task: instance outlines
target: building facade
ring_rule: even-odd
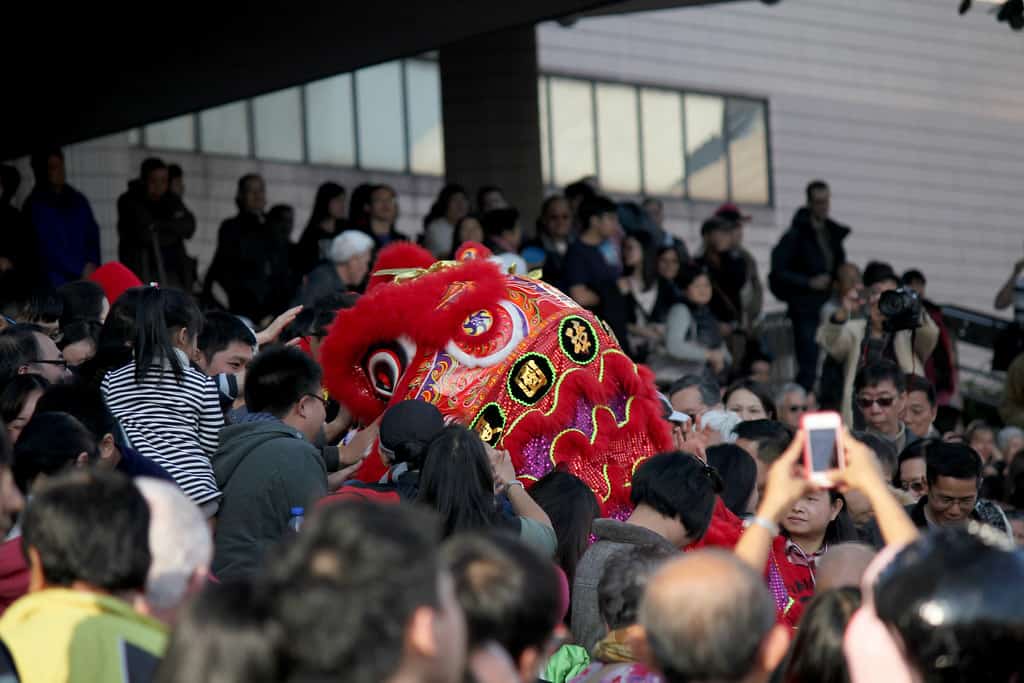
[[[664,199],[669,227],[696,250],[700,223],[726,198],[737,202],[755,216],[744,237],[766,275],[770,250],[801,203],[806,182],[821,177],[833,187],[833,216],[854,230],[846,246],[853,261],[888,260],[899,270],[917,267],[929,277],[929,297],[986,311],[1022,250],[1020,187],[1024,171],[1024,40],[979,9],[958,18],[955,3],[936,0],[863,0],[855,3],[786,0],[774,6],[743,2],[583,18],[567,27],[552,22],[536,27],[542,176],[549,187],[594,174],[608,192],[623,200],[651,194]],[[297,235],[305,224],[318,183],[331,178],[351,189],[360,182],[388,182],[398,190],[401,212],[399,229],[414,235],[444,179],[439,65],[430,55],[382,65],[66,148],[69,180],[89,197],[103,230],[104,258],[116,255],[116,199],[146,156],[158,155],[184,167],[187,203],[197,215],[199,230],[189,247],[203,268],[210,262],[220,221],[233,214],[234,185],[241,174],[258,171],[267,179],[269,203],[295,206]],[[24,195],[32,183],[26,162],[21,159]],[[537,207],[520,207],[526,221],[532,221]],[[451,178],[473,188],[472,178]]]

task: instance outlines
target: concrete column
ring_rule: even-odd
[[[511,204],[521,211],[523,231],[532,234],[534,222],[543,194],[538,109],[538,69],[535,29],[531,26],[479,36],[440,49],[446,176],[449,181],[463,184],[473,196],[480,185],[496,185],[502,188]]]

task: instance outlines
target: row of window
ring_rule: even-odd
[[[148,147],[292,162],[317,163],[429,175],[444,175],[439,69],[436,61],[404,60],[391,62],[241,101],[143,127],[141,144]]]
[[[616,193],[685,197],[694,200],[729,200],[751,204],[771,203],[766,101],[760,100],[593,81],[547,75],[539,80],[540,121],[542,137],[542,158],[545,184],[561,186],[592,174],[598,177],[603,188]]]
[[[539,106],[544,184],[562,186],[586,176],[597,176],[605,189],[612,193],[683,197],[694,200],[729,200],[750,204],[771,204],[766,101],[747,98],[698,93],[545,75],[539,79]],[[148,147],[292,162],[315,163],[438,176],[444,174],[443,141],[439,66],[436,61],[417,59],[390,62],[143,127],[141,143]]]

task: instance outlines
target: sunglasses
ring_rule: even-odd
[[[874,403],[883,408],[891,407],[895,401],[895,397],[886,396],[884,397],[879,397],[874,399],[865,397],[858,397],[857,402],[862,409],[870,408]]]
[[[916,493],[924,493],[926,489],[926,485],[924,481],[918,480],[912,481],[901,481],[901,485],[900,488],[905,491],[912,491]]]

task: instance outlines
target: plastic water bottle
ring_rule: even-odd
[[[300,530],[304,520],[304,507],[294,507],[290,509],[291,516],[288,522],[288,526],[293,532],[298,533]]]

